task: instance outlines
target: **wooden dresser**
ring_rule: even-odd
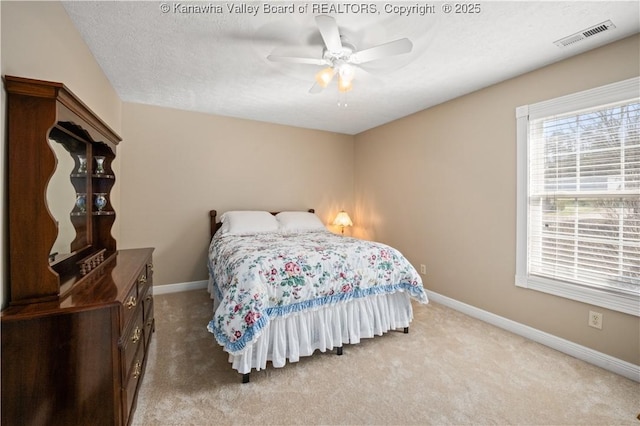
[[[11,307],[2,312],[1,332],[2,344],[2,411],[2,425],[127,425],[135,407],[137,391],[144,372],[151,337],[154,330],[152,279],[153,275],[152,249],[122,250],[92,279],[74,287],[70,295],[61,301]]]
[[[111,202],[111,191],[116,181],[114,162],[120,137],[63,84],[4,75],[7,104],[8,256],[8,279],[3,290],[5,309],[0,313],[1,351],[1,376],[0,415],[2,425],[126,425],[131,422],[138,389],[143,376],[154,326],[153,301],[153,265],[151,248],[119,250],[111,231],[117,214]]]

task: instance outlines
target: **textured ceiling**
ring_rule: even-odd
[[[308,13],[298,11],[306,2],[242,2],[70,1],[62,4],[120,97],[123,101],[147,104],[349,134],[355,134],[504,80],[640,32],[640,1],[567,1],[481,1],[478,13],[443,13],[444,2],[382,2],[308,3]],[[348,37],[359,50],[404,37],[414,42],[411,53],[370,63],[358,70],[353,87],[341,100],[335,83],[319,94],[308,93],[320,66],[273,63],[265,58],[271,54],[321,58],[323,45],[314,20],[314,7],[330,7],[342,34]],[[611,20],[616,28],[560,49],[553,42],[607,20]],[[399,15],[386,7],[430,5],[435,13]],[[265,4],[291,5],[296,11],[266,13]],[[338,107],[338,100],[348,103],[346,108]],[[255,15],[248,7],[257,8]],[[200,14],[193,6],[201,6]]]

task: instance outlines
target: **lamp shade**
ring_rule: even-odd
[[[332,224],[336,226],[340,226],[342,227],[349,226],[353,226],[353,223],[349,216],[345,211],[340,211],[334,220]]]

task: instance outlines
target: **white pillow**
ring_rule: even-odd
[[[327,229],[318,216],[313,213],[307,212],[289,211],[291,212],[280,212],[275,216],[279,224],[280,231],[292,231],[323,230]]]
[[[278,230],[278,222],[272,214],[266,211],[227,211],[221,217],[222,226],[219,231],[221,235],[226,234],[247,234],[273,232]]]

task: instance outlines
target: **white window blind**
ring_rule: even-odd
[[[640,100],[638,96],[639,78],[519,109],[519,139],[525,139],[523,148],[519,140],[519,156],[526,156],[526,161],[519,157],[520,192],[526,184],[526,194],[519,194],[519,224],[518,239],[526,237],[526,241],[518,241],[518,249],[527,253],[518,253],[517,284],[542,290],[638,315],[640,295]]]

